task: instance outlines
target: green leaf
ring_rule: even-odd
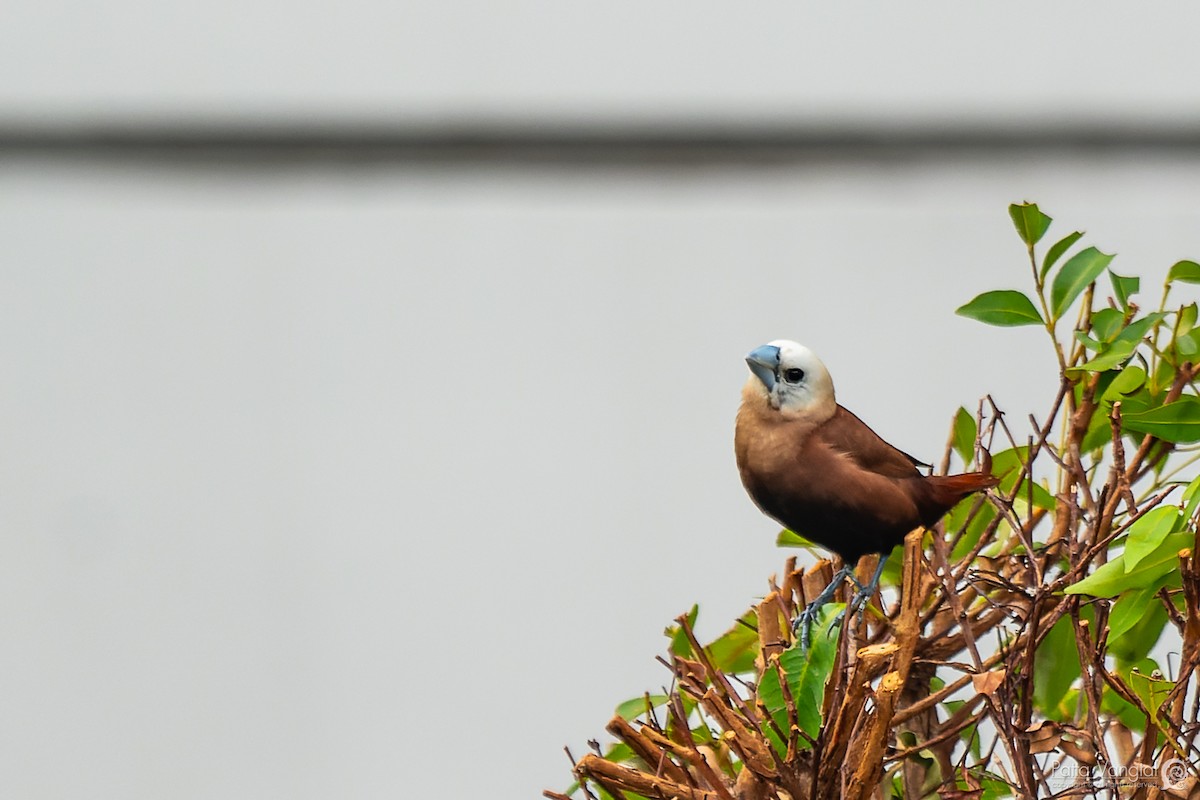
[[[1109,641],[1119,640],[1144,617],[1158,590],[1153,588],[1142,588],[1129,590],[1120,594],[1111,609],[1108,617]]]
[[[1181,333],[1185,333],[1189,332],[1194,328],[1197,321],[1198,313],[1198,308],[1197,303],[1193,302],[1180,308],[1178,313],[1177,330]]]
[[[1088,429],[1080,445],[1081,452],[1091,453],[1108,445],[1112,440],[1112,430],[1108,413],[1110,406],[1095,412],[1090,420]],[[1112,373],[1102,373],[1103,376]]]
[[[1074,335],[1076,340],[1083,344],[1086,349],[1094,351],[1099,351],[1104,347],[1104,343],[1098,340],[1093,339],[1081,330],[1075,330]]]
[[[1094,393],[1092,393],[1094,397],[1102,397],[1109,387],[1122,372],[1114,370],[1101,374],[1096,381]],[[1075,386],[1073,392],[1078,402],[1082,397],[1085,392],[1085,387],[1081,386]]]
[[[1110,270],[1109,275],[1111,280],[1118,304],[1123,308],[1127,308],[1129,297],[1139,291],[1140,287],[1140,278],[1136,276],[1132,277],[1126,277],[1120,276]]]
[[[1177,335],[1174,340],[1174,344],[1179,355],[1187,357],[1195,354],[1200,351],[1200,331],[1193,331],[1189,333]]]
[[[1147,675],[1157,670],[1157,664],[1146,659],[1160,639],[1168,621],[1168,615],[1162,603],[1155,595],[1160,590],[1156,588],[1145,596],[1146,600],[1130,626],[1121,635],[1115,635],[1110,631],[1108,639],[1108,653],[1118,661],[1118,667],[1122,672],[1135,665]]]
[[[965,517],[972,505],[964,501],[955,506],[947,518],[946,527],[947,531],[956,531],[966,522],[966,530],[959,539],[952,552],[952,560],[956,561],[964,557],[977,543],[987,527],[997,515],[996,509],[989,503],[983,504],[973,518],[968,523]],[[896,563],[889,559],[888,566],[902,563],[902,556]]]
[[[1009,212],[1020,237],[1030,248],[1040,240],[1052,222],[1052,218],[1041,212],[1035,203],[1023,203],[1009,205]]]
[[[1045,256],[1039,278],[1043,280],[1053,266],[1066,251],[1080,239],[1083,234],[1081,231],[1076,231],[1061,239],[1050,248]]]
[[[1158,548],[1169,533],[1179,530],[1181,523],[1178,509],[1172,506],[1156,507],[1142,515],[1130,526],[1123,557],[1126,573],[1135,568],[1139,562]]]
[[[715,666],[725,672],[735,674],[753,671],[754,660],[758,652],[757,613],[752,610],[747,612],[725,633],[705,648]]]
[[[1189,260],[1183,260],[1176,262],[1170,269],[1166,281],[1169,284],[1175,281],[1179,281],[1189,283],[1200,283],[1200,263]]]
[[[803,653],[798,643],[783,654],[785,669],[790,678],[796,676],[790,682],[797,707],[798,724],[809,736],[816,738],[820,731],[821,719],[820,715],[824,697],[825,686],[832,671],[836,655],[838,638],[836,630],[830,636],[829,629],[833,619],[844,607],[840,604],[829,604],[822,612],[820,620],[815,623],[825,635],[815,632],[808,653]]]
[[[1004,779],[987,773],[985,776],[980,778],[980,782],[983,792],[978,800],[1001,800],[1005,798],[1010,798],[1015,796],[1014,790]]]
[[[1185,508],[1184,507],[1183,517],[1185,521],[1190,521],[1200,505],[1200,475],[1199,475],[1191,481],[1183,493],[1182,498]]]
[[[1105,713],[1118,719],[1132,731],[1141,732],[1145,730],[1145,716],[1131,703],[1112,691],[1107,691],[1102,694],[1101,705],[1101,710]]]
[[[1104,271],[1115,256],[1103,253],[1094,247],[1089,247],[1073,256],[1067,261],[1056,275],[1051,288],[1051,312],[1054,319],[1059,319],[1077,297]]]
[[[1021,469],[1027,457],[1028,446],[1015,447],[993,455],[992,466],[992,474],[1000,476],[999,490],[1007,496],[1011,494],[1021,473]],[[1036,507],[1053,511],[1056,504],[1053,496],[1041,485],[1025,479],[1015,496],[1016,500],[1028,502],[1032,495],[1032,504]]]
[[[606,750],[604,756],[605,760],[616,763],[627,763],[635,760],[637,757],[630,746],[623,742],[615,742]],[[568,795],[573,792],[567,792]]]
[[[783,696],[778,674],[772,665],[768,664],[761,676],[757,688],[758,699],[773,716],[787,707]],[[785,718],[776,720],[780,722],[786,722]]]
[[[1147,657],[1161,637],[1168,620],[1167,613],[1162,603],[1156,598],[1143,609],[1143,614],[1121,639],[1109,639],[1109,654],[1116,659],[1120,668],[1124,668]],[[1173,583],[1173,588],[1179,586],[1178,573],[1171,573],[1176,580],[1170,581],[1164,579],[1162,583]]]
[[[777,537],[776,544],[779,547],[800,547],[808,549],[812,549],[816,545],[805,537],[788,529],[782,529]]]
[[[694,657],[690,643],[682,627],[677,624],[665,629],[664,634],[671,640],[670,653],[687,657]],[[687,615],[688,624],[694,630],[695,623],[699,612],[698,604],[693,604]]]
[[[993,474],[1001,476],[1012,470],[1022,467],[1027,462],[1028,446],[1025,445],[1004,450],[999,453],[993,454],[992,469]]]
[[[1172,443],[1191,443],[1200,441],[1200,398],[1188,395],[1174,402],[1144,411],[1123,415],[1123,424],[1126,429],[1148,434]]]
[[[1151,326],[1163,319],[1167,315],[1162,312],[1153,312],[1143,317],[1129,323],[1120,333],[1114,341],[1126,341],[1135,343],[1139,343],[1147,334]]]
[[[1033,689],[1035,701],[1045,714],[1053,718],[1058,718],[1060,704],[1074,681],[1081,673],[1072,620],[1068,617],[1063,617],[1052,628],[1035,652]]]
[[[797,711],[797,721],[801,729],[811,737],[816,738],[820,730],[822,708],[826,683],[832,671],[837,649],[837,631],[828,631],[833,619],[845,606],[840,603],[830,603],[821,608],[818,620],[814,621],[811,629],[812,639],[806,652],[797,641],[778,656]],[[786,706],[776,669],[768,668],[764,672],[758,686],[758,698],[773,716],[787,707]],[[783,727],[786,731],[788,726],[785,719]]]
[[[788,529],[782,529],[777,537],[776,545],[780,547],[806,547],[811,544],[808,540],[792,531]]]
[[[1152,714],[1157,712],[1176,684],[1165,678],[1154,662],[1140,665],[1149,668],[1144,672],[1136,667],[1132,668],[1128,677],[1130,687]]]
[[[629,722],[647,712],[646,697],[634,697],[618,705],[615,713]],[[660,707],[669,701],[669,696],[662,694],[651,694],[650,699],[650,707]]]
[[[1123,401],[1140,390],[1145,386],[1147,379],[1145,371],[1141,366],[1134,364],[1123,369],[1109,385],[1102,395],[1102,400],[1110,405],[1117,401]]]
[[[1021,292],[1013,290],[996,290],[980,294],[971,301],[955,310],[957,314],[996,326],[1017,326],[1043,323],[1041,316],[1029,298]]]
[[[1121,311],[1111,308],[1104,308],[1097,311],[1092,315],[1091,324],[1092,330],[1097,338],[1102,342],[1111,342],[1116,336],[1120,334],[1125,326],[1124,315]]]
[[[1130,358],[1136,348],[1136,343],[1124,341],[1116,341],[1105,349],[1095,358],[1076,367],[1068,368],[1067,375],[1073,378],[1082,372],[1101,372],[1106,371],[1122,364]]]
[[[882,573],[880,582],[881,586],[898,586],[902,584],[903,565],[904,555],[903,557],[904,546],[902,541],[893,550],[889,556]]]
[[[1176,369],[1174,365],[1170,363],[1169,359],[1163,358],[1159,362],[1152,375],[1148,387],[1153,397],[1157,398],[1163,390],[1172,385],[1176,375]]]
[[[1161,312],[1153,312],[1125,326],[1106,349],[1102,350],[1098,356],[1090,361],[1067,370],[1068,375],[1073,377],[1083,372],[1103,372],[1125,363],[1134,353],[1151,327],[1166,315]]]
[[[956,413],[953,429],[953,447],[963,461],[964,465],[970,464],[973,459],[975,440],[977,433],[975,417],[962,406]]]
[[[1151,587],[1156,591],[1172,579],[1178,580],[1177,568],[1180,550],[1189,549],[1195,538],[1189,533],[1175,533],[1167,535],[1155,552],[1141,559],[1136,568],[1126,571],[1123,556],[1118,557],[1099,567],[1090,575],[1065,589],[1065,594],[1087,594],[1099,597],[1113,597],[1129,589]]]

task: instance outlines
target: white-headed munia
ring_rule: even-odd
[[[925,476],[918,468],[922,463],[884,441],[855,415],[837,403],[829,371],[811,350],[792,341],[778,340],[753,350],[746,359],[752,374],[744,388],[736,422],[735,451],[741,479],[751,498],[763,512],[789,529],[840,555],[846,564],[833,583],[811,606],[803,621],[808,622],[865,553],[883,555],[871,583],[851,602],[851,609],[875,592],[886,555],[917,526],[931,527],[955,504],[970,494],[994,486],[999,480],[984,472],[944,476]]]

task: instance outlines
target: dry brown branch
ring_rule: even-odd
[[[583,779],[591,779],[612,793],[631,792],[649,797],[662,798],[678,798],[689,800],[715,800],[718,796],[716,792],[688,786],[655,776],[641,770],[614,763],[592,754],[588,754],[578,761],[575,772]]]

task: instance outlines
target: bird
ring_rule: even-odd
[[[736,419],[734,443],[737,465],[744,488],[763,514],[841,557],[844,564],[831,583],[798,617],[803,644],[807,645],[809,625],[843,581],[850,577],[860,589],[847,608],[850,614],[875,593],[888,554],[913,529],[932,526],[963,498],[996,485],[999,479],[984,471],[942,476],[923,474],[920,468],[929,466],[891,445],[836,400],[832,379],[824,363],[808,348],[791,340],[776,340],[752,350],[745,358],[751,374],[744,387]],[[871,580],[863,587],[852,575],[858,559],[869,553],[882,556]]]

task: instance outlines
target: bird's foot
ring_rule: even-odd
[[[854,580],[859,589],[851,600],[841,612],[834,618],[829,627],[830,632],[846,618],[853,619],[854,615],[862,613],[878,590],[881,575],[887,560],[887,555],[882,555],[871,579],[865,587]]]
[[[858,581],[854,574],[852,565],[846,564],[835,574],[830,584],[807,606],[798,614],[793,624],[793,633],[798,632],[802,652],[807,652],[811,639],[811,627],[818,618],[821,608],[830,601],[837,590],[845,580],[849,579],[857,589],[850,603],[843,608],[831,621],[826,631],[827,635],[847,617],[851,618],[864,609],[878,589],[882,572],[887,559],[887,555],[882,555],[871,579],[865,586]]]
[[[858,581],[853,579],[853,569],[852,565],[846,565],[835,574],[830,584],[807,606],[798,614],[793,624],[793,632],[799,631],[802,652],[807,652],[811,639],[810,627],[817,620],[821,608],[830,601],[836,591],[848,577],[858,586]]]
[[[850,602],[839,611],[830,622],[826,631],[827,635],[842,624],[848,618],[852,620],[856,614],[860,614],[865,608],[866,604],[875,591],[868,591],[864,588],[857,592]]]
[[[793,632],[799,631],[800,643],[802,652],[807,652],[811,641],[811,628],[813,624],[818,618],[821,606],[814,603],[804,608],[797,616],[793,624]]]

